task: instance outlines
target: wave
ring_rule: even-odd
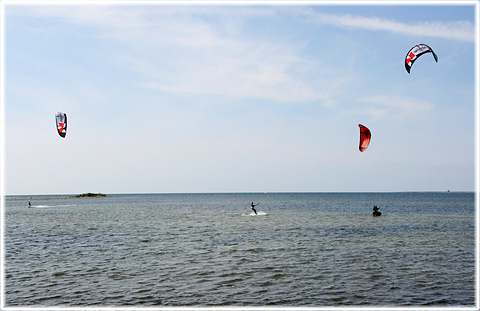
[[[62,205],[32,205],[31,208],[43,208],[60,207],[68,207],[77,206],[74,204],[66,204]]]
[[[242,214],[242,216],[263,216],[268,215],[267,213],[262,211],[258,211],[256,215],[254,212],[252,212],[249,214]]]

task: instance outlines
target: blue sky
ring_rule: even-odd
[[[4,7],[4,138],[5,194],[62,194],[89,192],[115,193],[313,191],[473,191],[475,187],[475,109],[476,105],[475,70],[475,2],[459,5],[435,3],[428,5],[347,5],[291,5],[246,3],[242,5],[169,5],[159,2],[124,5],[18,5],[9,1]],[[409,49],[420,42],[430,45],[440,58],[437,64],[429,53],[420,57],[408,75],[404,67],[404,58]],[[61,139],[55,131],[54,116],[57,111],[67,112],[69,120],[67,139]],[[363,154],[358,151],[359,123],[368,126],[373,134],[370,146]]]

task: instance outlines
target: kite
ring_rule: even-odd
[[[370,130],[366,127],[360,124],[358,125],[360,128],[360,139],[359,148],[360,152],[361,152],[365,151],[368,147],[371,139],[371,134]]]
[[[411,68],[414,62],[422,55],[426,53],[432,53],[433,57],[438,64],[438,58],[434,51],[427,45],[425,44],[419,44],[410,49],[405,58],[405,67],[408,73],[410,73]]]
[[[62,112],[58,112],[55,117],[56,121],[57,131],[59,135],[63,138],[65,138],[67,129],[67,118],[66,114]]]

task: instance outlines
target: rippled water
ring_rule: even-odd
[[[7,306],[247,306],[403,306],[475,306],[475,210],[473,193],[286,193],[256,194],[194,194],[118,195],[102,198],[31,200],[39,208],[27,208],[27,200],[5,201],[5,300]],[[251,201],[262,202],[256,209],[267,214],[251,217],[249,205]],[[372,217],[370,213],[374,204],[381,205],[382,217]]]

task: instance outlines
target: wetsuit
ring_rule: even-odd
[[[254,205],[253,201],[251,204],[251,207],[255,214],[257,214],[257,211],[253,208],[257,205]]]

